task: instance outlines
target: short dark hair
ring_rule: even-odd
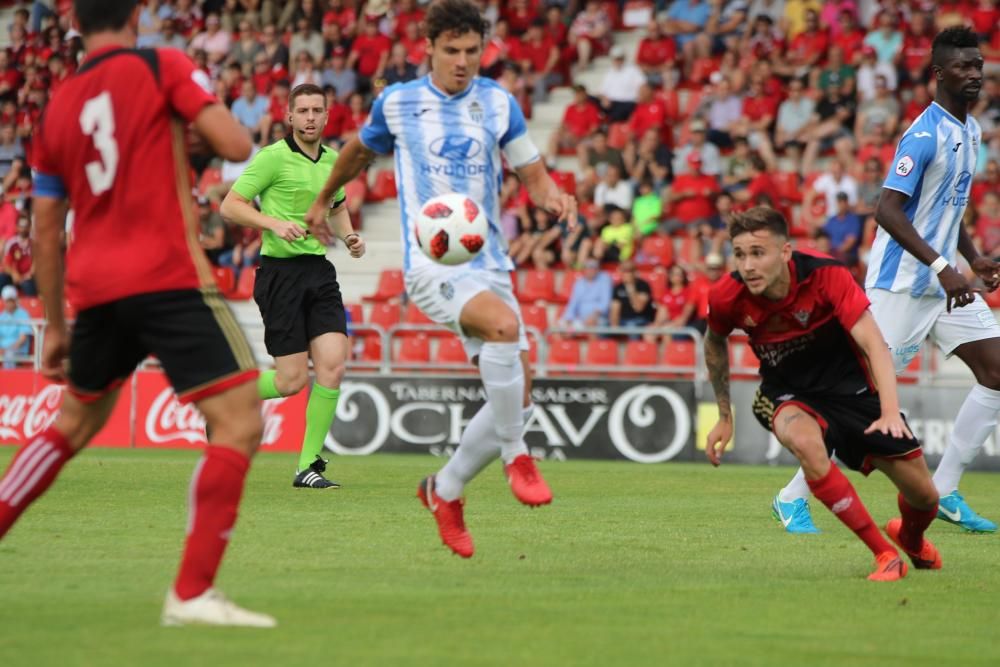
[[[729,224],[729,235],[732,240],[742,234],[766,230],[783,237],[788,238],[788,225],[783,215],[779,212],[772,208],[761,206],[756,206],[742,213],[732,215]]]
[[[932,65],[939,67],[944,67],[944,60],[953,50],[979,47],[979,37],[970,28],[962,26],[955,26],[941,31],[934,39],[932,45]]]
[[[293,109],[296,100],[299,96],[310,95],[317,95],[324,98],[324,107],[325,105],[325,95],[323,90],[317,85],[310,83],[305,83],[297,86],[293,89],[289,95],[288,102],[289,109]]]
[[[425,19],[425,33],[432,44],[442,33],[453,33],[459,36],[469,32],[477,33],[484,40],[489,28],[489,23],[481,13],[477,5],[469,0],[436,0],[428,9]]]
[[[138,4],[138,0],[73,0],[73,9],[82,34],[86,35],[102,31],[112,31],[119,30],[125,27],[133,11]]]

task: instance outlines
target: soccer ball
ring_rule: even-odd
[[[415,234],[418,245],[427,257],[438,263],[446,265],[457,265],[465,263],[476,257],[486,243],[488,232],[488,224],[480,205],[466,195],[457,193],[449,193],[434,197],[423,204],[415,225]]]

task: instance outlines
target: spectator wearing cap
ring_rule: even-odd
[[[627,61],[624,47],[616,45],[611,51],[612,66],[606,73],[600,87],[601,107],[611,122],[622,122],[628,120],[636,106],[641,86],[646,82],[645,76],[637,66]]]
[[[597,130],[601,122],[600,112],[597,106],[590,98],[585,87],[581,83],[573,86],[573,101],[565,109],[560,126],[551,135],[548,153],[551,158],[565,151],[576,151],[581,144]]]
[[[640,329],[648,327],[656,320],[656,310],[652,297],[652,289],[647,281],[637,276],[636,268],[633,262],[626,260],[621,263],[619,270],[621,281],[614,288],[610,305],[609,320],[610,326],[632,329]]]
[[[649,22],[646,34],[640,42],[636,58],[636,63],[651,84],[659,86],[667,81],[673,84],[676,80],[677,48],[673,38],[664,33],[658,20],[654,19]]]
[[[673,170],[675,175],[689,172],[690,168],[687,156],[693,152],[698,153],[702,173],[717,176],[722,173],[722,164],[721,155],[718,147],[707,141],[707,127],[703,119],[697,118],[690,122],[689,126],[691,138],[689,143],[679,149],[674,156]]]
[[[714,213],[713,199],[721,190],[716,177],[703,172],[701,153],[693,150],[686,156],[689,172],[675,177],[666,200],[669,206],[668,218],[664,229],[669,233],[683,229],[694,230],[698,224],[711,218]]]
[[[604,176],[595,188],[594,203],[599,207],[610,205],[626,210],[631,210],[634,194],[633,186],[629,180],[622,177],[622,172],[617,165],[608,165]]]
[[[587,0],[584,10],[575,16],[569,28],[567,37],[570,45],[575,50],[578,64],[581,68],[587,67],[593,56],[605,53],[610,42],[610,35],[612,28],[611,21],[599,0]]]
[[[322,82],[324,86],[331,86],[335,88],[338,100],[345,103],[358,89],[358,80],[356,72],[347,65],[347,52],[342,46],[338,46],[333,49],[327,66],[322,75]]]
[[[0,274],[0,285],[12,285],[18,288],[23,295],[30,296],[37,296],[37,291],[34,279],[34,270],[31,234],[31,222],[25,213],[17,221],[16,235],[6,240],[3,248],[2,267]]]
[[[836,204],[835,213],[828,218],[822,230],[830,237],[832,255],[849,266],[855,265],[858,260],[858,251],[863,229],[862,219],[855,213],[851,209],[847,193],[839,192],[835,196]]]
[[[389,60],[384,71],[384,78],[387,85],[411,81],[417,78],[417,67],[409,62],[406,48],[403,44],[396,42],[391,49]]]
[[[562,328],[577,328],[603,326],[607,324],[610,310],[613,285],[610,275],[600,269],[600,263],[594,259],[589,259],[584,262],[582,271],[575,281],[566,307],[559,319],[558,326]]]
[[[692,54],[688,45],[692,43],[698,33],[704,30],[711,14],[711,3],[697,0],[678,0],[672,2],[665,15],[662,27],[666,34],[672,36],[684,54],[685,58],[690,58]]]
[[[879,61],[875,49],[869,45],[865,45],[861,51],[861,61],[856,73],[856,88],[858,101],[863,102],[873,98],[877,95],[876,80],[877,76],[884,76],[889,91],[896,91],[898,80],[896,68],[890,63]]]
[[[546,100],[549,89],[561,84],[563,79],[557,68],[559,61],[559,50],[556,45],[544,31],[544,21],[538,17],[531,24],[521,45],[519,56],[519,62],[526,75],[526,84],[532,92],[532,98],[535,103],[540,103]]]
[[[205,30],[196,35],[191,41],[189,48],[193,51],[203,50],[207,55],[210,63],[215,64],[221,64],[229,54],[232,44],[231,34],[220,29],[220,16],[215,13],[209,13],[205,20]]]
[[[843,163],[848,163],[852,160],[854,147],[853,134],[853,124],[856,108],[853,100],[842,96],[838,86],[832,86],[825,90],[824,96],[818,103],[808,129],[803,135],[806,141],[801,167],[804,174],[808,174],[813,170],[816,158],[823,152],[832,148]]]
[[[3,303],[0,312],[0,355],[4,369],[14,369],[19,361],[27,360],[32,332],[29,313],[18,304],[18,290],[10,284],[0,289],[0,297]]]
[[[713,286],[725,276],[725,258],[719,253],[710,253],[704,259],[704,272],[696,275],[689,285],[690,298],[696,304],[693,317],[688,324],[704,334],[707,327],[707,320],[709,309],[709,294]]]

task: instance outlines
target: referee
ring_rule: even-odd
[[[345,311],[335,268],[326,258],[326,246],[309,234],[303,217],[324,184],[337,159],[337,152],[321,145],[323,132],[328,116],[323,91],[312,83],[297,86],[289,95],[288,122],[292,131],[286,138],[261,150],[234,184],[220,207],[223,217],[235,223],[263,230],[262,262],[257,272],[253,295],[264,321],[266,350],[274,357],[275,370],[261,372],[258,385],[260,397],[265,400],[297,394],[308,382],[310,357],[316,376],[306,410],[306,428],[293,486],[304,488],[339,488],[339,484],[324,477],[327,462],[319,455],[334,418],[349,349]],[[344,242],[352,257],[359,258],[366,252],[363,239],[353,231],[343,188],[335,195],[328,219],[333,233]],[[260,212],[250,203],[259,196]]]

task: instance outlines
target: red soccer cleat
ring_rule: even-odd
[[[552,501],[552,492],[538,470],[534,460],[526,454],[518,455],[510,464],[505,466],[504,470],[514,496],[523,504],[534,507],[547,504]]]
[[[435,478],[431,476],[424,479],[418,487],[417,496],[425,507],[432,512],[437,523],[439,534],[443,543],[456,554],[464,558],[470,558],[474,552],[474,547],[471,535],[465,526],[463,514],[463,500],[446,501],[440,498],[434,491]]]
[[[924,536],[923,543],[919,552],[912,552],[905,547],[900,541],[899,536],[901,529],[902,519],[896,518],[889,521],[885,527],[885,531],[895,544],[908,555],[915,568],[920,569],[941,569],[942,565],[942,559],[940,554],[936,547]]]
[[[908,570],[906,565],[897,552],[893,551],[887,551],[880,554],[876,557],[876,569],[872,574],[868,576],[868,580],[873,581],[896,581],[906,576]]]

